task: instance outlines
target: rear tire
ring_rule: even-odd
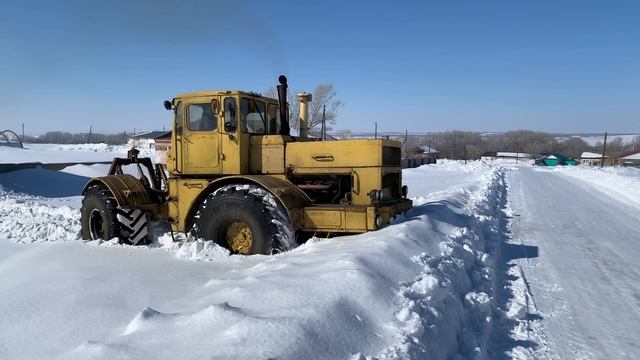
[[[196,217],[194,230],[197,237],[213,241],[219,245],[229,249],[232,254],[241,254],[245,255],[260,254],[269,255],[289,250],[295,242],[292,238],[293,234],[289,220],[284,209],[272,195],[262,188],[255,186],[238,185],[222,188],[211,194],[201,205]]]
[[[124,243],[135,245],[148,244],[148,213],[139,209],[121,209],[117,207],[117,203],[112,194],[106,187],[99,185],[94,185],[88,189],[82,201],[81,216],[81,234],[83,239],[96,240],[110,240],[117,237]]]

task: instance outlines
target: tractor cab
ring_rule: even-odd
[[[282,139],[282,123],[277,100],[261,96],[259,94],[239,91],[205,91],[179,95],[165,106],[174,110],[174,123],[171,148],[168,157],[167,165],[169,172],[184,175],[209,175],[213,177],[224,174],[247,174],[249,170],[249,156],[251,139],[256,137],[275,136]]]

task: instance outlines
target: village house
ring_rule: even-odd
[[[602,154],[590,152],[583,152],[580,157],[580,164],[584,166],[600,166],[602,163]],[[605,160],[609,157],[605,156]]]
[[[622,155],[618,159],[618,161],[619,165],[623,166],[627,166],[640,167],[640,152],[633,152]]]
[[[510,163],[516,164],[519,163],[533,163],[532,157],[530,153],[512,152],[486,152],[481,156],[481,160],[487,162],[495,162],[511,164]]]

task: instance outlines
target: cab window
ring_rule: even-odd
[[[189,130],[194,131],[209,131],[213,130],[217,128],[217,119],[216,115],[212,112],[210,103],[198,103],[194,104],[188,104],[188,126]]]
[[[236,103],[235,98],[227,97],[224,101],[224,128],[225,132],[235,132],[237,128],[237,118]]]
[[[242,98],[240,103],[243,132],[251,134],[265,134],[267,129],[266,119],[267,117],[265,103],[254,99],[246,98]]]

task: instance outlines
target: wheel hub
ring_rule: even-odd
[[[243,254],[250,254],[252,246],[253,240],[253,235],[251,230],[247,224],[243,222],[233,222],[228,226],[226,234],[225,239],[231,250],[236,253]]]
[[[93,209],[90,214],[89,221],[89,227],[92,241],[93,240],[103,239],[104,235],[106,232],[106,225],[103,219],[102,215],[98,209]]]

